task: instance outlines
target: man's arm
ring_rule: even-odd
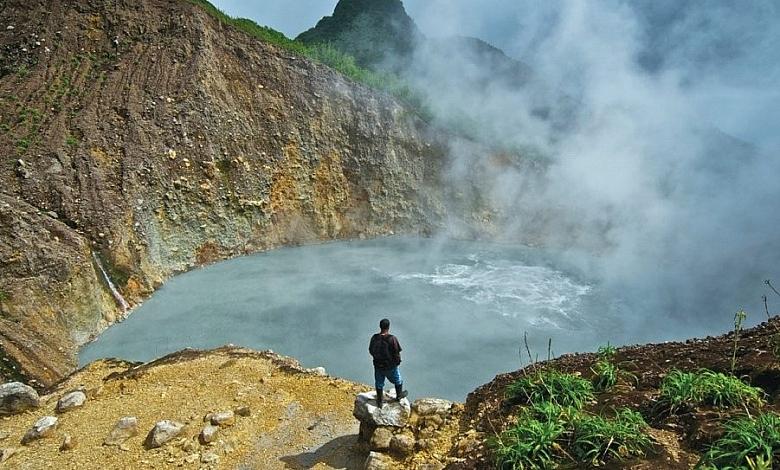
[[[394,358],[396,362],[400,364],[401,360],[400,353],[402,349],[398,340],[395,336],[393,336],[392,341],[392,343],[394,351]]]

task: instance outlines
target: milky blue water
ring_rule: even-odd
[[[145,361],[188,347],[211,348],[229,343],[259,349],[267,349],[299,359],[306,367],[324,366],[330,374],[371,384],[373,375],[367,344],[382,317],[391,318],[391,329],[403,347],[401,371],[413,396],[440,396],[463,401],[467,393],[502,372],[514,370],[528,362],[522,335],[527,331],[532,355],[547,358],[548,337],[552,339],[553,354],[594,349],[608,341],[619,343],[630,340],[622,322],[624,308],[619,299],[540,250],[482,243],[400,238],[354,241],[283,249],[227,261],[180,275],[170,280],[123,323],[115,325],[80,352],[81,364],[106,356]]]

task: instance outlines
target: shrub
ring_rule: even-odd
[[[711,468],[746,468],[755,469],[762,468],[771,469],[773,464],[780,462],[780,415],[772,413],[759,414],[756,418],[747,417],[737,418],[726,423],[724,436],[715,442],[699,463],[698,467]]]
[[[576,375],[563,373],[552,370],[547,370],[532,373],[507,386],[506,395],[509,400],[537,404],[544,402],[551,402],[560,406],[582,409],[587,402],[594,399],[592,383]]]
[[[672,370],[664,379],[661,385],[661,401],[667,405],[672,412],[684,407],[694,407],[700,405],[710,405],[722,408],[738,406],[761,406],[763,402],[763,392],[759,389],[748,385],[734,377],[706,370],[690,373]]]
[[[598,347],[597,354],[599,359],[610,360],[614,359],[617,353],[617,349],[613,346],[612,347],[609,343],[605,346]]]
[[[642,456],[651,446],[651,440],[644,431],[648,426],[640,414],[628,409],[621,409],[612,420],[599,416],[585,416],[576,421],[573,440],[571,447],[575,457],[586,464],[597,466],[608,460],[614,459],[621,460],[635,456]]]

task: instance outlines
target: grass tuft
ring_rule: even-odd
[[[578,410],[583,408],[586,403],[594,399],[592,383],[576,375],[563,373],[553,370],[547,370],[532,373],[507,386],[506,395],[510,401],[537,404],[544,402],[548,402],[565,407],[573,407]]]
[[[598,466],[611,459],[623,460],[630,457],[643,456],[653,443],[644,431],[647,427],[647,424],[639,413],[628,409],[621,409],[612,420],[599,416],[584,416],[575,422],[574,435],[571,447],[574,454],[580,461],[589,465]]]
[[[664,379],[661,385],[661,392],[660,399],[673,412],[683,408],[690,408],[701,405],[710,405],[722,408],[741,406],[760,406],[764,404],[763,393],[760,389],[748,385],[734,377],[706,370],[690,373],[677,370],[672,370]]]
[[[772,413],[763,413],[754,418],[748,417],[737,418],[726,423],[724,436],[715,442],[696,467],[702,468],[735,469],[758,469],[762,468],[771,469],[774,464],[780,463],[780,415]]]
[[[591,369],[595,376],[593,382],[595,390],[600,391],[605,391],[617,384],[620,372],[615,364],[605,359],[599,359]]]
[[[556,441],[563,435],[566,430],[565,426],[558,421],[546,421],[530,418],[520,419],[513,427],[498,436],[490,443],[494,450],[499,468],[503,470],[550,469],[557,467],[555,451],[558,447]]]

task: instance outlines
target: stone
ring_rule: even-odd
[[[418,416],[429,416],[433,415],[446,416],[450,411],[453,406],[453,402],[447,400],[435,398],[423,398],[421,399],[417,399],[412,405],[412,409]]]
[[[326,369],[323,367],[315,367],[317,368],[308,369],[308,372],[315,375],[320,376],[326,376],[328,375]]]
[[[209,424],[204,427],[199,436],[199,441],[203,444],[208,444],[214,442],[216,439],[220,427]]]
[[[364,463],[364,470],[390,470],[392,467],[392,461],[386,456],[378,452],[370,452]]]
[[[207,452],[202,455],[201,459],[201,463],[208,464],[214,464],[218,463],[220,459],[218,455],[212,452]]]
[[[399,434],[394,436],[393,436],[390,442],[390,450],[402,456],[406,456],[410,455],[414,452],[415,444],[415,438],[408,434]]]
[[[63,413],[72,409],[80,407],[84,405],[87,399],[86,394],[82,391],[74,391],[67,394],[60,399],[57,404],[56,409],[58,413]]]
[[[247,406],[243,406],[236,408],[234,411],[236,415],[243,417],[247,417],[251,416],[251,409]]]
[[[66,434],[64,437],[59,449],[61,451],[67,451],[72,450],[75,446],[75,441],[70,434]]]
[[[354,403],[353,416],[360,421],[375,426],[403,427],[406,423],[411,413],[411,406],[408,400],[404,398],[399,401],[394,401],[394,390],[390,394],[385,390],[385,400],[381,409],[376,406],[376,395],[375,391],[358,394]]]
[[[9,415],[21,413],[31,409],[35,409],[40,407],[40,398],[37,392],[31,387],[25,384],[18,382],[11,382],[0,385],[0,415]]]
[[[389,449],[391,440],[393,437],[391,430],[385,427],[379,427],[375,429],[370,441],[371,449],[374,450],[385,450]]]
[[[232,426],[235,422],[235,415],[233,411],[222,411],[220,412],[212,413],[210,417],[210,421],[212,425],[219,426]]]
[[[51,416],[46,416],[39,419],[27,432],[24,436],[21,442],[25,445],[33,441],[44,438],[51,437],[54,433],[58,424],[58,418]]]
[[[169,420],[164,420],[155,424],[155,426],[150,431],[147,436],[145,444],[148,449],[158,448],[164,445],[179,436],[184,429],[184,424]]]
[[[184,462],[187,463],[191,464],[196,462],[200,459],[200,455],[196,453],[188,455],[184,458]]]
[[[136,436],[138,433],[138,422],[136,417],[122,417],[116,424],[102,444],[110,446],[119,446],[132,437]]]
[[[19,452],[19,449],[13,448],[3,448],[5,449],[0,449],[0,463],[4,463]]]

